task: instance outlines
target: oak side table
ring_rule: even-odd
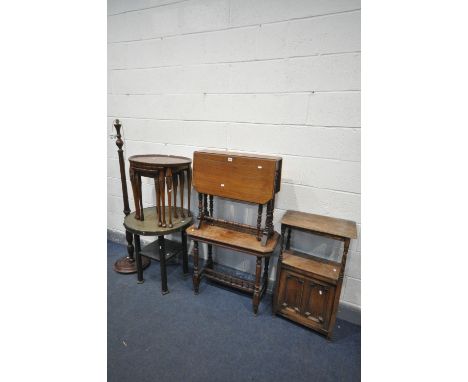
[[[159,226],[164,228],[168,227],[173,228],[173,218],[177,220],[179,211],[183,219],[187,211],[189,218],[191,215],[190,210],[191,188],[191,159],[186,157],[155,154],[149,154],[145,155],[134,155],[129,158],[130,166],[130,176],[133,192],[135,204],[135,219],[143,221],[145,215],[143,207],[141,176],[149,177],[154,179],[156,194],[156,215]],[[188,210],[183,209],[185,184],[187,185],[188,206]],[[180,198],[181,210],[177,209],[177,191],[179,187],[180,193]],[[166,208],[166,194],[167,196],[168,208]],[[188,179],[185,183],[185,174]],[[166,215],[169,221],[166,224]]]
[[[276,277],[276,283],[273,300],[273,312],[305,326],[331,338],[335,323],[346,263],[350,240],[357,238],[356,223],[351,221],[295,211],[287,211],[282,219],[281,226],[282,239]],[[291,249],[291,230],[297,230],[338,240],[343,242],[343,253],[339,262],[332,261]]]
[[[192,217],[188,215],[188,210],[179,209],[177,217],[172,220],[172,227],[162,227],[158,225],[157,212],[153,206],[143,209],[146,218],[142,220],[136,218],[136,212],[131,213],[125,217],[124,222],[125,229],[134,235],[136,266],[137,264],[137,277],[138,283],[144,283],[143,272],[144,267],[142,262],[142,258],[147,257],[160,262],[161,282],[162,295],[168,293],[166,262],[173,256],[181,252],[183,268],[183,274],[188,276],[188,261],[186,228],[192,223]],[[142,249],[140,242],[140,236],[158,236],[157,242],[153,242]],[[177,242],[165,239],[165,235],[176,233],[177,232],[181,233],[182,246]],[[169,213],[169,207],[166,207],[166,213]]]
[[[160,261],[162,292],[164,294],[168,293],[166,263],[168,259],[167,246],[172,249],[177,247],[177,243],[166,240],[164,236],[181,231],[183,266],[183,272],[185,276],[188,272],[187,238],[185,230],[192,222],[190,209],[191,187],[191,159],[186,157],[156,154],[147,154],[145,155],[136,155],[129,157],[130,167],[130,176],[135,204],[135,212],[131,213],[125,217],[124,223],[125,229],[134,234],[135,252],[137,267],[137,277],[138,283],[143,283],[143,261],[144,257]],[[143,208],[141,176],[153,178],[155,183],[156,201],[156,207]],[[157,244],[153,243],[141,250],[140,235],[158,237]],[[184,209],[184,190],[187,185],[188,209]],[[179,184],[181,208],[177,207],[177,197]],[[174,255],[175,251],[171,251],[170,256]],[[188,179],[185,183],[185,174]]]

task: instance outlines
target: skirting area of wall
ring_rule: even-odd
[[[361,323],[361,311],[360,307],[354,306],[343,301],[341,301],[338,310],[338,317],[349,322],[360,325]],[[124,245],[128,244],[127,243],[124,234],[118,231],[107,230],[107,239],[114,242]],[[274,284],[274,280],[270,276],[271,283],[270,281],[267,293],[272,294],[272,289]],[[141,239],[143,245],[152,241],[145,238],[143,236]],[[243,273],[238,270],[232,270],[238,273]],[[189,248],[189,256],[192,254]]]

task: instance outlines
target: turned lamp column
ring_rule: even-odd
[[[122,147],[124,143],[121,137],[121,126],[120,122],[117,118],[113,124],[116,130],[116,144],[118,148],[119,168],[120,166],[121,183],[124,207],[123,211],[126,217],[130,212],[127,185],[126,181],[125,164]],[[131,274],[137,272],[137,266],[135,262],[134,255],[133,235],[126,229],[126,236],[128,256],[122,258],[116,261],[113,267],[114,271],[124,274]],[[150,261],[148,258],[143,256],[142,259],[142,265],[144,269],[149,265]]]

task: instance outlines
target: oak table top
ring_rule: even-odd
[[[131,164],[136,165],[140,164],[141,165],[168,167],[178,167],[190,164],[192,162],[190,158],[179,156],[166,155],[158,154],[146,154],[142,155],[135,155],[128,158]]]
[[[144,236],[158,236],[165,235],[183,230],[191,224],[193,219],[191,216],[188,216],[188,210],[184,209],[185,213],[185,218],[182,218],[180,212],[177,218],[173,217],[173,227],[165,226],[167,227],[158,226],[158,220],[155,207],[148,207],[144,209],[145,220],[142,221],[135,218],[135,211],[125,217],[124,224],[125,228],[132,233]],[[168,207],[166,207],[166,214],[169,214]],[[178,206],[178,211],[181,211]]]
[[[187,234],[194,240],[199,240],[205,242],[211,242],[219,246],[224,246],[231,249],[236,249],[239,251],[244,252],[258,256],[270,256],[277,244],[280,236],[275,231],[264,247],[261,243],[254,235],[229,229],[206,223],[202,223],[201,227],[198,230],[195,224],[187,229]]]
[[[282,218],[282,224],[293,227],[301,228],[306,230],[329,234],[341,237],[353,239],[357,238],[356,223],[352,221],[313,214],[296,211],[288,210]]]

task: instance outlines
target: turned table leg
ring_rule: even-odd
[[[188,275],[188,254],[187,239],[187,235],[185,230],[182,230],[181,234],[182,242],[182,254],[183,260],[183,272],[184,276],[187,275]]]
[[[203,205],[203,194],[199,192],[198,197],[199,201],[198,206],[198,215],[197,229],[200,229],[203,221],[204,216]]]
[[[261,266],[262,258],[261,256],[257,256],[256,261],[256,266],[255,281],[253,299],[253,310],[255,315],[257,315],[259,303],[260,301],[260,291],[261,271]]]
[[[156,196],[156,209],[158,222],[158,226],[162,226],[161,217],[160,194],[159,175],[157,175],[154,179],[155,184]]]
[[[171,168],[168,168],[166,174],[166,178],[168,197],[168,212],[169,228],[173,228],[172,219],[172,192],[173,194],[172,185],[172,172]]]
[[[194,241],[193,257],[194,268],[193,279],[194,293],[197,294],[199,293],[199,271],[198,267],[199,255],[198,241]]]
[[[140,220],[140,204],[138,195],[138,191],[137,176],[136,178],[135,172],[131,166],[130,168],[130,180],[131,182],[134,199],[135,207],[135,219]]]
[[[264,293],[266,293],[268,285],[269,279],[268,274],[270,258],[269,257],[265,257],[264,261],[264,269],[263,280],[264,288],[263,286]]]
[[[203,197],[203,201],[204,215],[206,216],[210,216],[208,210],[208,194],[204,194]]]
[[[187,180],[188,194],[187,192],[188,198],[188,215],[189,217],[192,216],[190,208],[191,202],[191,193],[192,175],[192,171],[190,166],[189,165],[187,172]]]
[[[259,204],[258,206],[257,221],[257,240],[260,241],[261,241],[261,225],[263,210],[263,204]]]
[[[344,241],[343,251],[341,265],[341,269],[335,291],[335,295],[333,303],[332,314],[330,318],[329,323],[327,337],[328,340],[331,340],[332,338],[334,328],[337,314],[338,310],[340,296],[344,277],[344,273],[346,265],[347,257],[348,252],[350,243],[350,239],[346,238]]]
[[[141,176],[139,173],[137,177],[138,191],[139,202],[140,212],[140,220],[143,221],[144,219],[143,205],[142,196],[142,181]]]
[[[138,283],[142,283],[144,282],[143,275],[143,270],[141,254],[140,236],[136,234],[134,235],[135,247],[135,252],[137,268],[137,281]]]
[[[160,171],[159,174],[160,195],[160,197],[161,202],[160,205],[160,209],[162,217],[162,227],[166,228],[165,211],[165,176],[164,171]],[[160,219],[161,221],[161,216]]]
[[[290,249],[291,233],[291,228],[288,228],[287,232],[287,236],[285,249],[288,250]]]
[[[178,174],[176,173],[172,175],[173,193],[173,204],[174,218],[178,219],[177,205],[177,201],[178,183]]]
[[[160,263],[161,283],[162,293],[163,295],[169,293],[167,283],[166,257],[165,242],[164,236],[158,236],[159,251]]]
[[[207,267],[211,269],[213,269],[213,260],[212,255],[213,249],[211,244],[208,244],[208,254]]]
[[[281,270],[282,266],[283,252],[285,248],[285,242],[286,226],[283,224],[281,224],[281,236],[279,256],[278,259],[276,269],[275,283],[274,290],[272,298],[273,298],[272,302],[273,312],[275,314],[277,313],[279,309],[278,304],[279,285],[280,281]]]
[[[181,213],[181,218],[185,218],[184,207],[184,191],[185,175],[183,170],[179,172],[179,177],[180,191],[180,195]]]
[[[134,253],[133,238],[133,234],[130,232],[126,230],[126,236],[127,246],[128,258],[131,260],[135,259],[134,258]]]

